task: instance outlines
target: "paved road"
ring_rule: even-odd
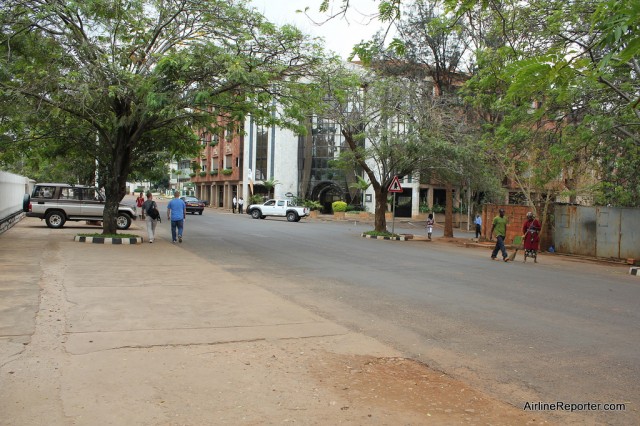
[[[214,259],[227,270],[289,298],[333,320],[392,345],[410,356],[483,388],[517,406],[530,402],[601,403],[626,403],[626,413],[587,413],[587,418],[615,424],[634,424],[640,419],[640,280],[627,275],[627,267],[570,261],[553,256],[541,256],[540,264],[492,262],[486,249],[467,249],[440,242],[396,242],[362,239],[360,233],[371,228],[371,224],[304,221],[292,224],[280,219],[253,220],[247,215],[234,215],[206,209],[204,216],[188,216],[183,247],[207,259]],[[412,225],[396,223],[396,232]]]

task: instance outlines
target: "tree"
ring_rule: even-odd
[[[440,159],[452,156],[451,146],[447,141],[446,131],[454,131],[450,136],[454,138],[461,133],[455,131],[455,123],[460,121],[451,108],[444,108],[439,104],[444,98],[433,97],[433,86],[424,82],[388,76],[373,70],[350,70],[343,67],[329,69],[321,83],[326,91],[325,105],[317,113],[337,123],[345,142],[340,161],[352,168],[357,167],[363,170],[375,193],[375,231],[386,232],[385,212],[387,207],[388,188],[395,176],[401,178],[415,175],[420,171],[440,168]]]
[[[535,174],[538,182],[536,192],[543,193],[563,174],[563,187],[557,188],[575,200],[577,195],[590,196],[600,203],[631,206],[637,205],[640,197],[640,178],[634,171],[640,167],[640,117],[637,75],[640,70],[637,59],[639,48],[637,12],[628,2],[580,2],[544,1],[487,3],[447,1],[456,11],[458,18],[492,23],[483,34],[474,33],[478,42],[477,73],[469,82],[467,99],[475,106],[492,113],[484,115],[492,118],[485,123],[485,139],[494,152],[500,152],[508,143],[511,152],[526,145],[527,150],[536,153],[529,160],[534,164],[554,165],[546,168],[508,166],[512,169],[528,175]],[[526,140],[517,141],[512,137],[526,135]]]
[[[18,145],[31,141],[64,145],[71,135],[85,135],[78,142],[78,151],[98,164],[98,185],[105,187],[106,199],[103,233],[114,233],[118,202],[124,197],[127,178],[137,167],[136,160],[157,152],[168,152],[170,156],[195,154],[199,148],[192,128],[215,127],[217,114],[239,122],[250,112],[255,118],[298,130],[304,112],[300,106],[306,90],[296,82],[324,59],[320,47],[295,28],[288,26],[278,28],[246,8],[244,1],[201,0],[166,2],[147,0],[103,2],[99,0],[46,2],[19,0],[3,4],[0,10],[0,26],[2,36],[0,74],[1,102],[7,113],[2,129],[5,137]],[[278,97],[284,115],[271,114],[271,99]],[[42,126],[43,118],[57,126]],[[73,128],[65,127],[64,122],[73,122]],[[15,125],[23,119],[28,125]]]

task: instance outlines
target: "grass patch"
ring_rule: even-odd
[[[77,235],[81,237],[113,238],[137,238],[138,236],[139,235],[129,234],[112,234],[92,233],[83,233]]]
[[[362,233],[366,235],[374,236],[379,237],[377,236],[386,237],[399,237],[399,235],[394,233],[387,232],[371,231],[367,231]]]

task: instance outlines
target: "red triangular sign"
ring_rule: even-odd
[[[399,181],[398,176],[394,176],[394,178],[391,183],[388,189],[388,192],[403,192],[403,190],[401,186]]]

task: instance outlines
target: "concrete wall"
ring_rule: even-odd
[[[24,194],[30,194],[33,187],[34,182],[25,177],[5,172],[0,171],[0,234],[12,226],[12,224],[22,216]]]

